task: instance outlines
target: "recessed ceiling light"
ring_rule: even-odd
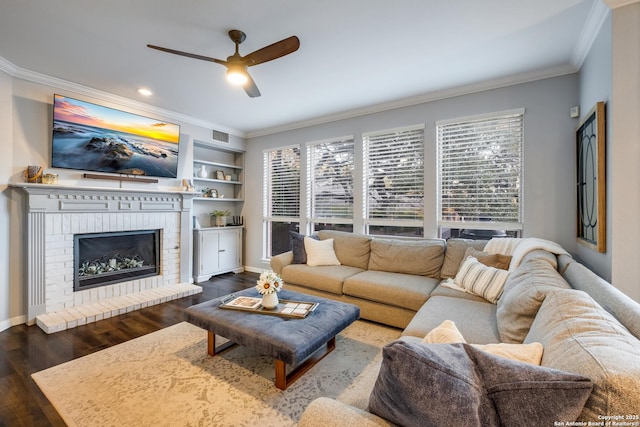
[[[154,93],[152,91],[146,88],[139,88],[138,91],[138,93],[144,96],[150,96]]]

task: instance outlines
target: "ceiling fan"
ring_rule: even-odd
[[[227,78],[230,82],[238,85],[242,85],[246,93],[251,97],[258,97],[261,95],[254,81],[248,73],[247,68],[253,66],[276,59],[296,51],[299,47],[300,43],[298,37],[292,36],[257,50],[245,56],[239,55],[239,46],[246,38],[246,34],[239,30],[230,30],[228,33],[230,38],[235,44],[235,53],[224,60],[214,58],[171,49],[149,44],[146,47],[191,58],[217,63],[223,65],[227,68]]]

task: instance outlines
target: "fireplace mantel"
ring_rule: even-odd
[[[179,191],[151,189],[117,188],[106,187],[72,186],[21,183],[16,183],[9,186],[22,189],[28,196],[28,212],[36,211],[57,212],[102,212],[113,211],[116,207],[112,204],[118,204],[117,209],[122,210],[140,210],[163,211],[190,210],[196,193]]]
[[[118,231],[146,227],[148,222],[167,222],[171,224],[172,230],[170,234],[175,235],[164,250],[175,252],[179,258],[179,266],[166,269],[172,274],[179,283],[191,283],[192,235],[191,231],[192,225],[191,212],[193,200],[196,194],[182,191],[130,188],[90,187],[24,183],[13,183],[9,185],[26,193],[27,259],[27,321],[31,325],[37,316],[52,310],[58,310],[61,304],[66,308],[73,305],[73,296],[68,295],[67,273],[52,273],[51,259],[55,256],[58,265],[66,265],[68,235],[75,232]],[[54,302],[54,297],[63,298],[64,303]],[[51,252],[51,247],[56,248],[54,256]]]

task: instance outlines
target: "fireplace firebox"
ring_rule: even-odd
[[[78,291],[141,278],[154,276],[160,274],[161,230],[136,230],[132,231],[83,234],[74,234],[74,291]]]

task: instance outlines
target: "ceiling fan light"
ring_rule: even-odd
[[[227,80],[231,83],[235,85],[243,85],[248,82],[248,77],[245,69],[241,66],[237,66],[235,67],[230,67],[227,71]]]

